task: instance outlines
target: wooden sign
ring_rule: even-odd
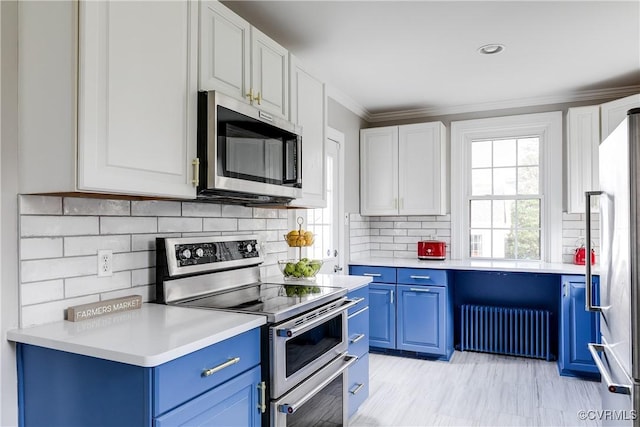
[[[67,313],[66,320],[75,322],[123,311],[133,310],[141,308],[142,304],[142,297],[139,295],[132,295],[124,297],[111,299],[98,302],[74,306],[67,308]]]

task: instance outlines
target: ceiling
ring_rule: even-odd
[[[311,71],[328,84],[328,93],[334,98],[371,121],[578,101],[621,96],[640,91],[640,1],[573,1],[222,1],[231,9],[295,54]],[[498,55],[480,55],[477,48],[490,43],[502,43],[506,49]]]

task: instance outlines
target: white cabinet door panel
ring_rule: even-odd
[[[601,129],[600,142],[604,141],[624,119],[629,109],[640,107],[640,94],[636,94],[630,96],[612,101],[601,105]]]
[[[361,130],[361,145],[360,149],[361,161],[361,215],[393,215],[398,213],[398,133],[397,126],[367,129]]]
[[[191,198],[195,197],[190,164],[195,155],[196,105],[196,85],[197,7],[189,1],[179,2],[82,2],[80,6],[78,186],[82,190],[149,195],[162,195]]]
[[[250,24],[216,1],[206,1],[201,3],[200,26],[200,61],[199,90],[220,90],[233,97],[250,102],[247,96],[250,85]]]
[[[258,108],[288,119],[288,90],[289,76],[288,51],[261,32],[255,28],[251,28],[252,46],[252,71],[251,76],[253,95],[261,97],[257,102]]]
[[[599,189],[598,165],[598,153],[600,129],[600,106],[590,106],[569,108],[567,116],[567,184],[568,188],[567,195],[567,213],[585,213],[585,191],[595,191]],[[591,209],[597,211],[598,207],[594,205]]]

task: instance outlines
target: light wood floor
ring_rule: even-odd
[[[598,426],[599,422],[578,420],[578,410],[601,410],[601,402],[597,388],[600,383],[559,376],[556,363],[531,359],[471,352],[456,351],[449,362],[431,361],[376,354],[370,354],[370,395],[350,421],[351,426],[582,426]]]

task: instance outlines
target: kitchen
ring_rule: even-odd
[[[114,101],[129,108],[109,110],[118,126],[111,131],[149,129],[150,135],[133,134],[112,147],[112,158],[125,173],[111,173],[100,161],[99,146],[90,147],[91,131],[106,125],[100,111],[104,78],[100,74],[105,46],[90,38],[92,29],[104,24],[100,10],[78,17],[72,6],[61,3],[43,13],[38,3],[2,3],[2,195],[2,330],[62,320],[64,308],[139,292],[147,302],[155,297],[155,237],[178,237],[257,232],[269,242],[261,274],[268,276],[280,274],[276,260],[294,257],[281,237],[296,226],[287,210],[169,200],[192,192],[190,159],[196,154],[181,146],[159,150],[141,140],[168,141],[163,132],[182,141],[195,141],[194,130],[195,115],[184,115],[184,104],[165,111],[153,109],[155,99],[135,100],[135,93],[154,94],[154,88],[165,87],[165,76],[182,84],[172,84],[176,98],[187,89],[193,107],[198,84],[198,33],[187,39],[178,27],[161,34],[149,32],[149,39],[136,40],[142,47],[166,43],[167,51],[190,60],[189,72],[178,66],[158,68],[150,53],[147,67],[114,62],[111,76],[121,89]],[[384,257],[416,257],[411,241],[427,239],[428,234],[416,239],[411,230],[423,229],[447,243],[448,259],[461,259],[465,241],[456,233],[459,211],[417,216],[385,213],[362,214],[360,170],[360,129],[442,121],[449,135],[453,137],[453,123],[518,114],[532,114],[562,111],[562,130],[570,108],[595,106],[599,116],[601,105],[638,93],[638,61],[631,53],[626,60],[636,67],[613,72],[598,86],[593,79],[581,82],[569,95],[554,87],[535,98],[536,89],[493,98],[496,85],[456,75],[456,82],[470,81],[464,92],[477,94],[474,100],[453,99],[450,108],[435,108],[378,107],[375,99],[367,100],[371,114],[329,85],[324,86],[328,96],[324,112],[328,126],[342,133],[344,152],[344,212],[350,216],[338,264],[346,271],[350,261]],[[558,262],[569,263],[585,221],[579,209],[568,205],[580,200],[584,190],[592,190],[577,162],[576,172],[560,176],[561,217],[552,223],[561,242],[553,246]],[[298,76],[315,75],[306,72],[305,51],[296,49],[295,40],[305,40],[298,33],[287,39],[278,21],[261,23],[256,15],[288,16],[279,8],[295,8],[290,4],[261,8],[248,2],[230,2],[225,5],[300,57]],[[2,424],[16,424],[15,353],[13,345],[3,341],[2,362]],[[98,188],[99,193],[155,194],[159,200],[67,197],[66,193],[82,188]],[[113,275],[106,279],[96,276],[96,250],[112,250]],[[629,31],[614,41],[632,43],[624,52],[637,52],[637,18],[628,25],[617,25],[619,31]],[[503,41],[499,32],[490,40],[473,39],[472,51],[482,59],[500,59],[518,51],[505,41],[505,51],[494,57],[480,57],[475,51],[482,44]],[[74,47],[77,39],[96,44],[80,54],[89,72],[78,76]],[[615,5],[633,9],[625,14],[615,8],[596,9],[603,15],[615,9],[621,16],[638,17],[636,2],[620,2]],[[347,67],[363,75],[340,86],[343,91],[371,75],[344,58]],[[180,9],[180,23],[202,19],[197,10]],[[554,9],[553,16],[562,23],[570,20],[571,9]],[[442,174],[450,179],[444,194],[455,185],[454,162]],[[111,39],[111,48],[125,50],[132,39]],[[135,169],[154,171],[149,188]],[[189,124],[173,119],[160,126],[157,116],[190,118]],[[137,165],[129,160],[130,147],[141,147]],[[458,273],[452,282],[470,282],[475,278]],[[82,158],[76,171],[76,129]],[[169,11],[156,17],[173,23],[177,18]],[[145,50],[132,45],[133,57],[116,58],[129,61]],[[18,194],[58,193],[50,196],[20,196],[18,209]],[[368,83],[368,93],[376,94],[379,85]],[[471,103],[476,109],[460,110],[453,107]],[[284,96],[285,104],[294,112],[290,96]],[[560,159],[572,149],[566,141]],[[579,150],[581,162],[588,158],[587,150]],[[397,276],[385,283],[401,286]],[[380,71],[389,73],[392,66],[384,65]],[[90,23],[77,29],[77,20]],[[340,22],[335,16],[322,22]],[[458,203],[451,192],[451,207]],[[137,16],[144,16],[146,10],[136,10]],[[273,100],[264,92],[265,104]],[[363,7],[358,2],[344,7]],[[383,233],[402,233],[390,238]],[[59,52],[53,59],[47,52]],[[566,199],[578,193],[576,201]],[[76,106],[76,90],[81,103]],[[620,51],[609,48],[613,56]],[[326,197],[320,190],[315,196]],[[400,113],[384,115],[398,109]]]

